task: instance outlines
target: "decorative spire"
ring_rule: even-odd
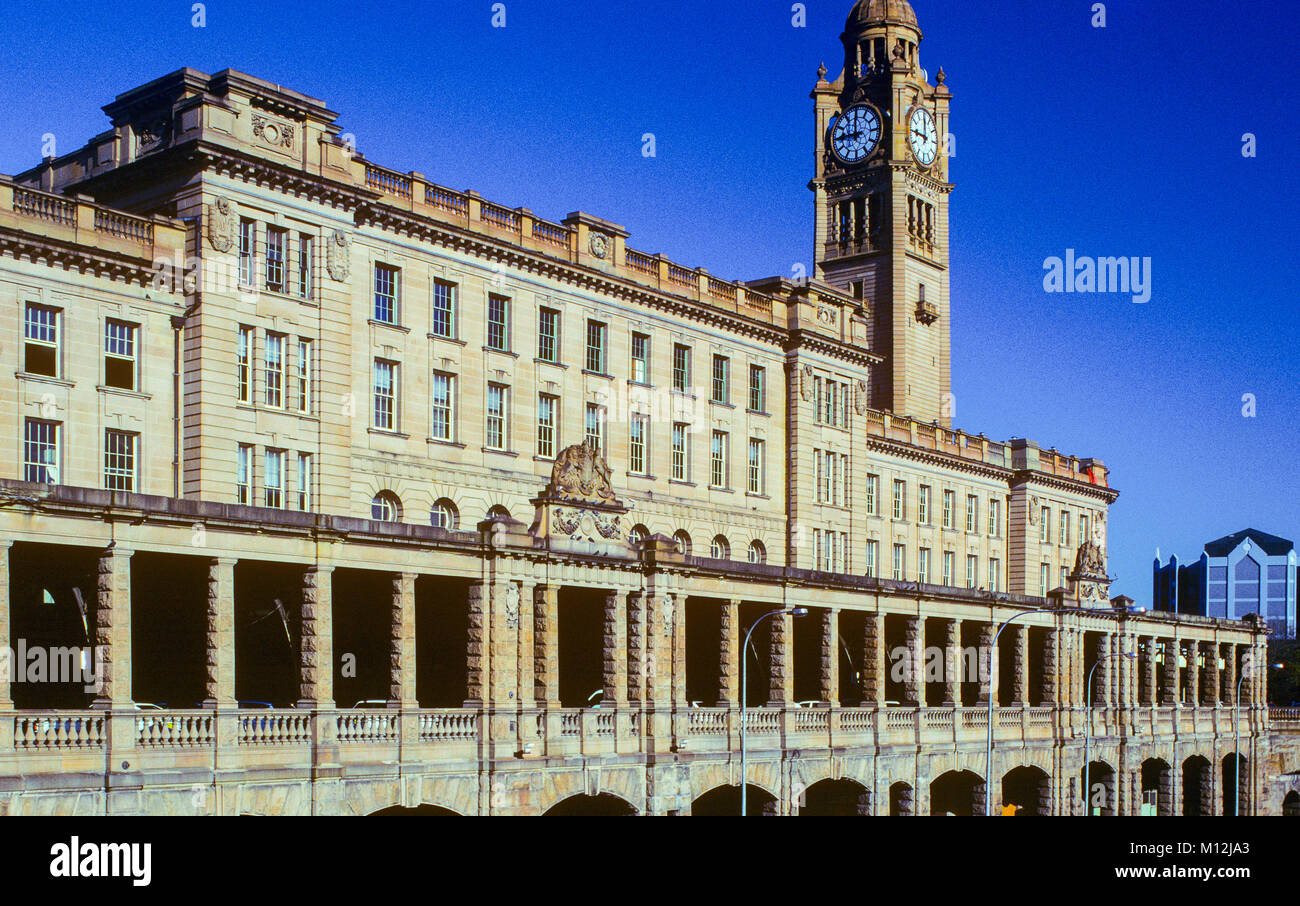
[[[936,84],[940,86],[944,84],[946,80],[946,75],[941,65],[937,71],[936,78]]]
[[[818,71],[818,77],[820,81],[824,81],[827,73],[827,69],[823,61],[820,65]]]

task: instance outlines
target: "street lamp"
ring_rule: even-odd
[[[747,719],[747,658],[743,655],[749,646],[753,631],[766,618],[780,614],[787,614],[793,617],[802,617],[808,614],[808,609],[804,607],[794,607],[774,610],[760,616],[747,631],[741,654],[741,674],[740,678],[742,702],[740,728],[741,761],[740,812],[741,817],[746,816],[747,793],[747,748],[746,741]]]
[[[1250,667],[1241,671],[1237,684],[1233,713],[1234,735],[1234,817],[1239,817],[1240,795],[1240,748],[1239,719],[1241,692],[1241,686]],[[1275,669],[1282,669],[1285,665],[1281,662],[1265,665]],[[1252,760],[1254,757],[1253,744],[1254,734],[1252,734]]]
[[[1084,816],[1091,816],[1091,811],[1089,803],[1090,781],[1090,753],[1091,731],[1093,716],[1092,692],[1093,688],[1093,676],[1098,666],[1104,661],[1113,657],[1108,653],[1103,653],[1092,666],[1088,673],[1086,688],[1087,692],[1086,699],[1087,709],[1085,719],[1085,761],[1083,781],[1083,790]],[[1120,652],[1121,657],[1137,658],[1136,652]]]

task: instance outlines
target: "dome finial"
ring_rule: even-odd
[[[820,65],[818,71],[818,76],[819,80],[825,81],[824,80],[828,70],[823,61]]]

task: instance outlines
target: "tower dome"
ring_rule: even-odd
[[[859,32],[867,27],[887,24],[908,26],[919,31],[919,24],[910,3],[905,0],[857,0],[850,12],[844,30],[849,33]]]

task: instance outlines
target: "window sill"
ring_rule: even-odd
[[[77,382],[58,377],[20,371],[16,371],[14,376],[20,380],[54,384],[68,388],[75,388]]]
[[[114,395],[118,395],[147,400],[152,398],[152,394],[137,390],[117,387],[106,385],[95,385],[98,392]]]
[[[614,376],[608,373],[599,371],[595,371],[587,369],[583,369],[582,373],[585,375],[609,380],[613,380]]]
[[[709,485],[709,491],[715,493],[735,494],[734,489]]]
[[[553,465],[555,461],[555,457],[547,457],[539,455],[534,455],[532,458],[534,462],[548,463]]]
[[[637,387],[647,389],[654,389],[654,385],[649,383],[628,379],[627,382],[628,386]]]
[[[770,500],[771,496],[763,493],[751,492],[746,491],[746,496],[752,498],[764,500]]]
[[[693,401],[698,398],[695,393],[686,390],[682,390],[675,387],[670,391],[672,395]]]
[[[669,484],[678,485],[685,487],[689,487],[693,488],[697,486],[696,483],[690,481],[679,479],[669,479]]]
[[[537,364],[541,364],[565,370],[567,370],[569,366],[559,362],[546,359],[539,357],[534,357],[533,361]]]
[[[427,338],[431,340],[462,346],[467,345],[465,341],[454,337],[443,336],[432,333],[428,333]]]
[[[367,428],[368,433],[373,435],[384,436],[405,440],[409,439],[411,435],[388,429],[384,429],[373,427]]]
[[[646,473],[642,473],[627,471],[624,475],[629,478],[633,478],[648,481],[653,481],[657,480],[656,476]]]
[[[747,414],[764,417],[770,417],[771,413],[767,411],[750,408],[746,409]]]
[[[384,322],[373,318],[366,321],[370,326],[391,329],[406,334],[411,333],[410,328],[393,322]]]
[[[481,452],[514,458],[518,458],[518,452],[482,446],[481,448]]]
[[[481,348],[485,352],[502,355],[517,359],[519,355],[508,350],[494,348],[490,346],[485,345]]]
[[[728,409],[735,409],[736,407],[728,402],[726,402],[714,399],[709,400],[710,405]]]
[[[457,449],[465,449],[466,445],[454,441],[431,438],[427,438],[425,443],[435,446],[440,446]]]

